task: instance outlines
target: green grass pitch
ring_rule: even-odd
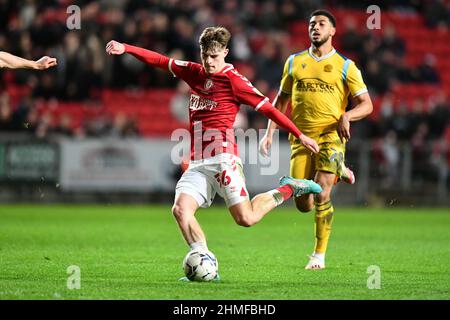
[[[0,205],[0,299],[269,299],[281,300],[317,299],[450,299],[450,215],[448,209],[416,209],[336,208],[334,226],[327,257],[327,270],[309,271],[303,269],[313,245],[313,214],[298,214],[293,207],[286,206],[269,213],[260,223],[250,229],[237,226],[225,208],[218,206],[199,211],[197,215],[208,238],[209,248],[218,256],[221,283],[188,283],[176,281],[182,276],[181,261],[189,249],[184,243],[168,206],[60,205]],[[81,289],[67,289],[67,268],[72,265],[80,266]],[[374,265],[380,268],[381,289],[368,289],[368,267]]]

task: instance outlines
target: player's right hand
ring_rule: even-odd
[[[57,65],[57,59],[52,57],[44,56],[43,57],[36,61],[35,62],[35,69],[40,70],[44,70],[52,67]]]
[[[320,149],[316,141],[313,139],[303,134],[301,134],[299,138],[303,146],[314,153],[318,153],[320,150]]]
[[[125,52],[125,48],[124,44],[121,43],[114,40],[111,40],[106,46],[106,52],[110,55],[120,55],[124,53]]]
[[[272,144],[272,137],[271,137],[266,134],[265,134],[260,142],[259,146],[259,150],[262,155],[267,157]]]

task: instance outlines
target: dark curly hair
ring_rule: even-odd
[[[336,20],[332,13],[327,10],[323,9],[320,9],[313,11],[310,15],[308,19],[309,21],[312,17],[321,15],[323,16],[326,16],[329,20],[333,26],[334,27],[336,27]]]

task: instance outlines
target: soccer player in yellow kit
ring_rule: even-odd
[[[318,142],[320,149],[319,153],[314,155],[300,144],[296,138],[290,135],[291,153],[290,171],[292,177],[299,179],[314,179],[322,188],[322,192],[315,196],[308,194],[295,198],[296,207],[302,212],[307,212],[315,208],[315,248],[305,269],[325,269],[325,254],[332,226],[334,209],[330,197],[333,186],[339,179],[354,183],[354,175],[344,164],[345,144],[350,137],[350,122],[360,120],[372,112],[373,106],[360,72],[353,61],[338,53],[332,46],[332,39],[336,31],[336,21],[333,15],[325,10],[316,10],[310,15],[308,28],[311,45],[307,50],[289,56],[285,64],[279,92],[272,105],[284,113],[290,100],[292,107],[292,120],[301,131]],[[267,131],[260,144],[261,153],[266,155],[272,143],[273,130],[278,126],[270,120]],[[354,107],[347,111],[348,99],[350,94]]]

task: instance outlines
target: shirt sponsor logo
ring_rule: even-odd
[[[332,84],[330,84],[318,79],[314,79],[308,78],[310,79],[302,79],[297,82],[296,89],[301,92],[309,92],[328,93],[334,93],[336,87]]]
[[[195,94],[191,94],[189,107],[191,111],[204,110],[212,110],[218,106],[217,102],[204,98],[201,97]]]

